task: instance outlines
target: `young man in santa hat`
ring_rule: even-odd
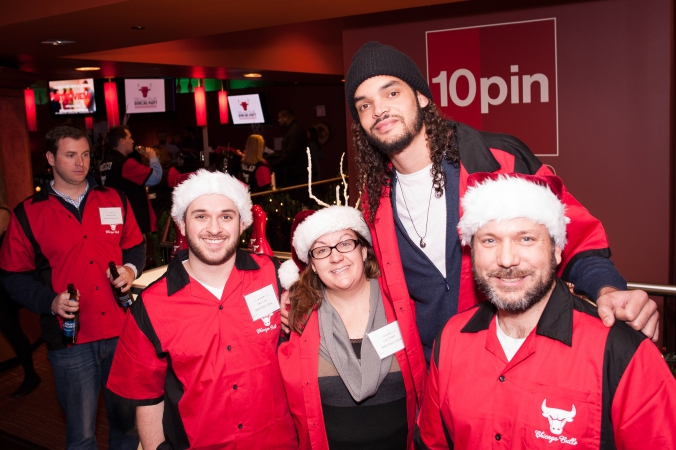
[[[131,307],[112,367],[108,389],[137,406],[138,431],[144,448],[257,448],[294,449],[298,446],[295,430],[286,399],[276,355],[280,326],[279,287],[276,275],[276,263],[269,256],[252,254],[237,248],[241,234],[252,222],[252,204],[247,187],[229,175],[200,170],[174,189],[172,216],[187,240],[188,249],[179,252],[169,265],[165,275],[146,289]]]

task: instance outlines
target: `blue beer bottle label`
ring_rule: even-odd
[[[73,337],[75,332],[76,324],[74,320],[70,321],[64,321],[63,324],[63,328],[62,332],[65,337]]]
[[[120,305],[124,308],[126,308],[132,305],[133,301],[131,295],[128,293],[124,293],[118,300]]]

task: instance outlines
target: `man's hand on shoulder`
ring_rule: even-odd
[[[68,291],[64,291],[55,297],[52,303],[51,309],[54,314],[66,319],[71,319],[75,316],[71,314],[79,310],[79,302],[71,300]],[[78,292],[78,300],[79,298],[79,290]]]
[[[598,312],[605,325],[609,327],[613,325],[615,319],[625,322],[634,329],[642,332],[655,343],[659,335],[659,316],[656,303],[648,297],[647,293],[641,290],[621,291],[611,287],[605,287],[599,292],[599,296],[597,300]]]

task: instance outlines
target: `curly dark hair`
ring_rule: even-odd
[[[360,123],[352,123],[353,143],[356,150],[356,162],[358,170],[359,183],[362,183],[367,202],[363,207],[364,216],[368,222],[373,223],[384,187],[390,186],[394,174],[394,170],[388,156],[373,148],[367,140],[366,133]],[[437,198],[443,195],[446,179],[442,164],[442,159],[455,165],[459,164],[459,156],[455,130],[451,122],[444,118],[431,100],[428,105],[421,109],[432,165],[431,173]]]

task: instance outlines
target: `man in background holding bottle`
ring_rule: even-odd
[[[125,195],[114,189],[98,186],[93,177],[88,176],[90,161],[90,143],[86,134],[80,129],[65,125],[51,129],[46,136],[46,156],[55,176],[51,186],[20,203],[12,214],[0,255],[0,266],[3,284],[13,300],[30,310],[41,315],[42,338],[47,344],[49,360],[53,370],[57,396],[67,420],[67,448],[98,449],[94,429],[99,392],[107,380],[125,314],[114,298],[110,283],[127,291],[142,269],[145,261],[144,240]],[[134,410],[106,394],[106,401],[110,426],[109,449],[136,449],[138,444]],[[74,311],[79,311],[80,327],[76,344],[67,346],[62,343],[61,330],[63,319],[72,319]],[[120,276],[113,280],[109,279],[108,261],[114,261]],[[67,290],[67,284],[73,284],[78,292],[80,301],[73,301]]]
[[[106,140],[108,148],[104,159],[100,167],[102,183],[106,186],[121,190],[128,198],[137,221],[143,234],[156,231],[156,218],[146,191],[146,186],[154,186],[160,183],[162,179],[162,167],[154,150],[150,148],[141,150],[149,160],[149,167],[136,160],[132,155],[134,151],[134,141],[127,125],[112,127],[108,132]]]

